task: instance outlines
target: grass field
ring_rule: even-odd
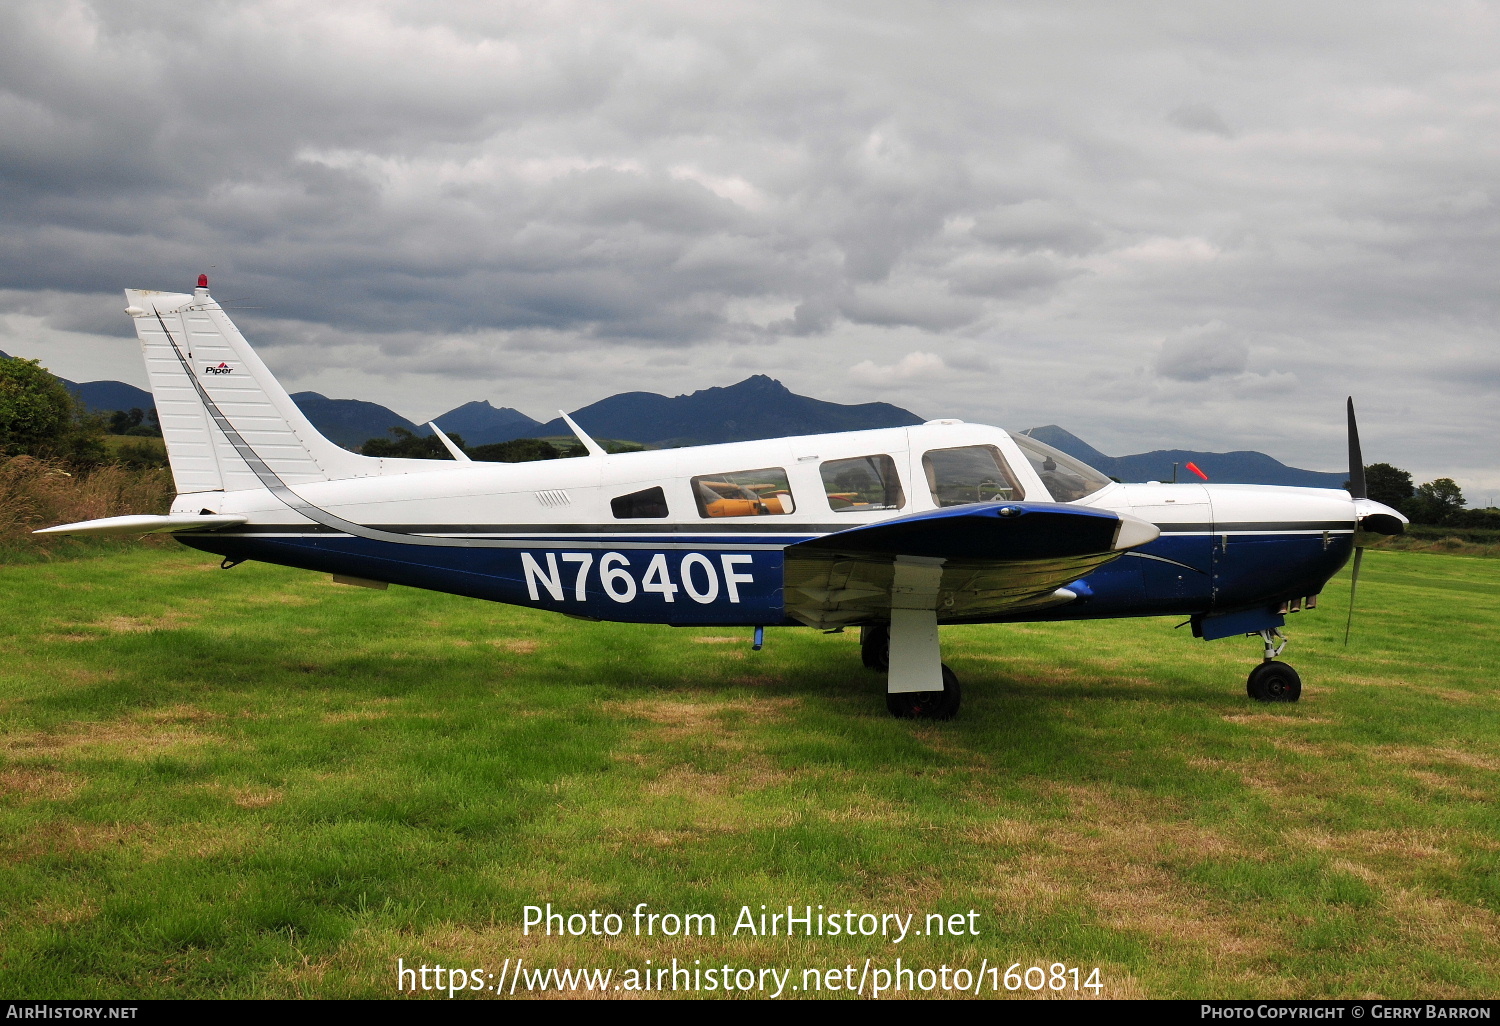
[[[1456,556],[1374,551],[1366,557],[1353,645],[1341,647],[1348,577],[1330,585],[1320,610],[1292,617],[1287,655],[1307,682],[1300,705],[1255,705],[1243,691],[1259,647],[1248,640],[1201,643],[1166,620],[944,629],[946,656],[965,682],[965,710],[954,723],[918,724],[886,716],[879,678],[859,668],[857,636],[773,629],[764,652],[749,651],[748,633],[597,624],[397,588],[381,592],[332,585],[325,577],[251,563],[224,573],[209,556],[173,547],[113,549],[92,557],[0,567],[0,994],[7,996],[394,996],[397,961],[498,969],[507,957],[542,966],[630,967],[671,961],[791,968],[906,964],[1099,966],[1104,996],[1491,996],[1500,990],[1500,707],[1496,687],[1500,563]],[[726,936],[742,904],[885,913],[978,912],[979,937],[761,938]],[[549,902],[565,910],[715,912],[721,935],[703,939],[522,937],[522,905]]]

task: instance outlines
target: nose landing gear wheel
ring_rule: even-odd
[[[1264,702],[1295,702],[1299,700],[1302,686],[1300,676],[1289,664],[1272,660],[1260,664],[1251,672],[1247,681],[1247,692],[1252,699]]]
[[[961,694],[959,680],[947,664],[941,666],[944,686],[943,691],[887,693],[887,705],[889,713],[899,718],[945,720],[953,718],[958,712],[961,702]]]

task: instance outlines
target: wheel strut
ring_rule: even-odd
[[[1299,700],[1302,688],[1300,677],[1291,666],[1276,660],[1288,643],[1288,638],[1276,627],[1257,632],[1264,645],[1263,662],[1254,668],[1249,675],[1246,687],[1248,695],[1255,700],[1265,702],[1295,702]]]
[[[1278,628],[1271,628],[1257,632],[1264,644],[1263,662],[1269,662],[1277,658],[1285,648],[1289,640]]]

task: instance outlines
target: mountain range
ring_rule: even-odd
[[[921,416],[885,402],[845,405],[798,395],[767,375],[755,375],[736,384],[670,397],[648,392],[623,392],[572,412],[572,418],[594,437],[637,441],[657,448],[921,424]],[[1026,433],[1122,481],[1173,480],[1173,464],[1196,463],[1214,482],[1291,485],[1340,488],[1348,475],[1304,470],[1288,466],[1263,453],[1252,451],[1221,453],[1174,449],[1117,457],[1108,456],[1056,424],[1029,429]],[[334,442],[351,449],[398,426],[418,434],[430,434],[429,429],[377,403],[352,399],[333,399],[308,390],[291,396],[314,426]],[[494,407],[487,401],[474,401],[434,418],[444,432],[460,434],[468,446],[483,445],[521,438],[566,436],[571,433],[560,417],[543,423],[509,407]],[[89,410],[149,409],[154,403],[150,392],[116,380],[78,383],[63,381]],[[1178,480],[1193,480],[1185,469],[1178,469]]]
[[[1174,463],[1178,482],[1197,480],[1184,466],[1191,461],[1207,474],[1211,482],[1302,486],[1322,488],[1342,488],[1349,475],[1343,472],[1316,472],[1286,466],[1268,455],[1255,451],[1238,451],[1223,453],[1182,450],[1157,450],[1147,453],[1118,457],[1107,456],[1056,424],[1029,429],[1025,433],[1090,465],[1111,477],[1128,482],[1174,480]]]
[[[571,413],[571,417],[588,433],[602,437],[634,440],[661,447],[670,447],[920,424],[923,418],[901,408],[882,402],[844,405],[797,395],[781,383],[765,375],[755,375],[731,386],[710,388],[670,398],[650,392],[623,392]],[[571,433],[560,417],[540,426],[539,434],[544,437]]]

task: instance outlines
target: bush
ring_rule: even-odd
[[[1448,514],[1441,520],[1441,525],[1447,527],[1500,530],[1500,509],[1489,508],[1485,509],[1461,509]]]
[[[169,460],[162,446],[141,442],[126,442],[115,447],[111,461],[118,466],[134,470],[160,469],[169,467]]]
[[[476,461],[503,462],[513,463],[555,459],[564,456],[563,452],[545,440],[533,438],[525,438],[502,442],[476,446],[468,450],[470,457]]]
[[[437,435],[420,436],[403,427],[394,426],[388,430],[392,438],[370,438],[358,448],[361,453],[371,457],[446,460],[454,459]],[[462,450],[464,443],[461,435],[449,434],[450,439]]]
[[[42,459],[64,459],[79,468],[95,466],[107,459],[103,417],[88,414],[67,390],[63,383],[35,360],[8,358],[0,361],[0,456],[26,455]]]
[[[85,472],[74,472],[67,461],[22,455],[0,459],[0,545],[46,546],[58,539],[32,535],[34,529],[119,515],[167,513],[175,491],[170,472],[163,469],[136,470],[117,465],[107,465]]]

